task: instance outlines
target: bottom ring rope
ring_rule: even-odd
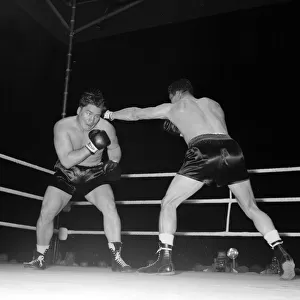
[[[232,232],[223,231],[219,232],[176,232],[175,235],[180,236],[216,236],[227,237],[225,236],[233,237],[237,236],[238,237],[258,237],[263,236],[258,232]],[[104,231],[91,231],[69,230],[66,228],[62,227],[58,229],[54,229],[54,233],[58,233],[61,240],[66,240],[69,235],[101,235],[105,234]],[[121,235],[127,235],[154,236],[159,234],[159,232],[153,231],[121,231]],[[24,225],[6,222],[0,222],[0,226],[12,227],[13,228],[32,230],[36,230],[35,226]],[[292,232],[284,232],[280,234],[279,232],[280,236],[289,237],[300,237],[300,233]]]

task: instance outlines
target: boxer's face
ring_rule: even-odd
[[[77,112],[79,119],[80,125],[86,130],[90,130],[94,127],[95,127],[98,122],[99,122],[102,110],[102,107],[97,107],[93,105],[89,104],[87,106],[81,107],[78,108]]]

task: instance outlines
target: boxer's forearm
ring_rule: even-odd
[[[91,155],[91,152],[85,147],[82,148],[77,150],[72,151],[60,158],[60,161],[62,165],[66,168],[70,168],[80,163],[85,160],[85,159]]]
[[[111,119],[114,119],[128,121],[134,121],[139,120],[139,111],[142,110],[136,107],[129,107],[131,108],[127,108],[117,111],[111,112]]]
[[[108,158],[113,161],[118,162],[121,160],[121,149],[119,146],[113,149],[109,149],[109,147],[107,150]]]

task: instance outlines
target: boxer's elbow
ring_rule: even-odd
[[[72,167],[76,164],[74,161],[75,160],[71,158],[73,157],[69,157],[69,153],[68,155],[64,155],[59,157],[60,162],[64,168],[68,169]]]
[[[73,165],[70,161],[71,160],[65,159],[60,159],[60,161],[63,167],[67,169],[71,168]]]

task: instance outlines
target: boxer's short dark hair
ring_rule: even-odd
[[[105,100],[102,93],[99,89],[88,89],[87,91],[83,92],[83,93],[80,98],[79,102],[79,106],[82,107],[84,107],[88,105],[89,104],[94,105],[97,107],[105,107]]]
[[[191,82],[187,79],[186,79],[183,78],[173,82],[168,88],[168,93],[174,95],[177,91],[184,92],[188,92],[191,94],[193,94],[193,88]]]

